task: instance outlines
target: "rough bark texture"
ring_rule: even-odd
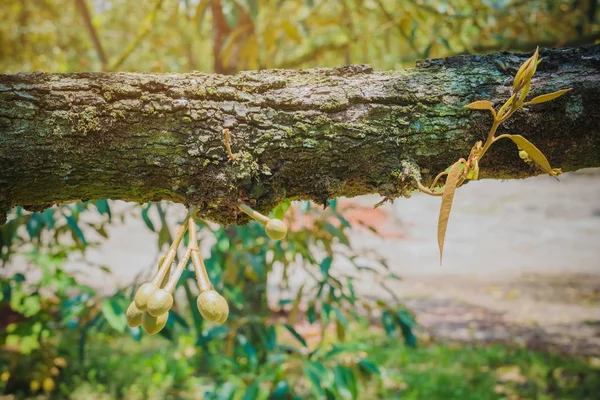
[[[488,112],[467,110],[463,106],[474,100],[487,99],[500,106],[508,97],[515,71],[530,54],[499,53],[486,56],[464,56],[420,62],[415,69],[379,73],[364,65],[299,71],[279,70],[240,73],[236,75],[97,73],[0,75],[0,213],[17,204],[31,210],[41,210],[57,202],[106,198],[143,202],[165,199],[199,206],[201,216],[221,223],[244,222],[234,206],[241,199],[255,204],[258,210],[267,211],[285,197],[310,199],[323,204],[331,197],[377,193],[390,197],[406,196],[414,187],[414,177],[420,174],[425,182],[460,157],[467,157],[472,144],[485,138],[492,120]],[[511,118],[499,131],[524,134],[544,152],[553,166],[567,171],[600,165],[600,45],[571,49],[542,50],[542,61],[532,85],[532,96],[570,87],[574,90],[552,102],[531,106]],[[482,178],[517,178],[541,173],[519,159],[515,145],[508,140],[495,145],[481,164]],[[222,128],[230,128],[236,161],[229,161],[223,143]]]

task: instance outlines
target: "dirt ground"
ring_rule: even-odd
[[[448,229],[443,264],[439,262],[436,233],[439,199],[418,194],[374,210],[371,206],[381,199],[377,196],[367,196],[344,201],[360,208],[347,215],[350,220],[363,219],[377,226],[382,233],[380,238],[363,229],[354,230],[351,239],[355,246],[373,249],[388,260],[392,270],[404,279],[393,283],[394,290],[416,314],[424,334],[443,339],[474,341],[511,341],[534,347],[551,347],[571,353],[600,354],[600,169],[561,175],[560,181],[546,176],[514,181],[486,181],[472,182],[457,191]],[[99,248],[90,252],[89,259],[110,266],[113,276],[97,276],[81,262],[73,261],[69,268],[84,271],[83,278],[103,291],[110,292],[117,286],[125,285],[151,270],[156,261],[156,236],[147,229],[140,218],[130,218],[124,224],[110,227],[110,239]],[[369,281],[365,279],[358,289],[367,295],[379,295]],[[277,273],[270,279],[271,293],[277,294]],[[297,275],[295,284],[299,285],[304,277]],[[347,268],[342,263],[333,268]]]
[[[548,176],[508,182],[486,181],[474,182],[458,190],[447,234],[443,264],[439,263],[437,248],[436,229],[439,199],[418,195],[384,208],[390,217],[382,221],[386,239],[381,243],[367,235],[355,239],[366,246],[374,246],[392,263],[394,271],[404,279],[394,285],[395,290],[415,312],[422,327],[435,338],[465,341],[510,341],[536,348],[551,348],[569,353],[600,354],[600,170],[587,170],[561,176],[560,183]],[[377,198],[361,199],[359,204],[373,204]],[[375,213],[364,208],[363,213]]]

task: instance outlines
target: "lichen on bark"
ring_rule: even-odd
[[[420,62],[416,68],[378,73],[367,66],[351,66],[327,69],[244,72],[231,76],[198,73],[180,74],[91,73],[0,75],[0,214],[17,204],[38,211],[58,202],[107,198],[143,202],[165,199],[198,206],[202,217],[225,224],[246,221],[235,206],[240,199],[253,204],[259,211],[267,212],[285,197],[307,199],[323,204],[332,197],[377,193],[390,198],[406,195],[414,188],[414,176],[420,174],[425,183],[457,158],[467,156],[473,143],[484,138],[492,120],[488,114],[463,108],[472,101],[486,99],[497,105],[507,100],[515,71],[530,54],[499,53],[486,56],[464,56]],[[600,165],[600,45],[571,49],[542,50],[543,61],[533,81],[532,96],[570,87],[574,90],[556,101],[530,107],[511,118],[500,131],[525,135],[545,153],[553,165],[566,171]],[[507,141],[492,149],[481,166],[482,178],[517,178],[540,173],[520,160],[515,147]],[[230,161],[223,145],[223,128],[231,130],[231,144],[238,160]]]

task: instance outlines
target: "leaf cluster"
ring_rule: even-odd
[[[552,168],[544,154],[532,143],[521,135],[504,133],[497,136],[498,128],[516,112],[526,106],[543,103],[558,98],[572,89],[565,89],[535,97],[527,102],[526,98],[529,93],[532,79],[541,60],[538,48],[533,55],[522,64],[518,70],[513,81],[511,96],[497,111],[490,101],[484,100],[475,101],[464,107],[475,110],[487,110],[493,115],[493,123],[485,142],[479,141],[473,146],[467,159],[462,158],[455,162],[446,170],[437,175],[430,187],[426,187],[417,181],[418,189],[427,194],[442,197],[438,223],[438,243],[441,263],[448,222],[456,189],[469,180],[477,180],[479,176],[479,163],[491,146],[499,140],[506,138],[511,140],[517,145],[520,157],[527,162],[533,162],[546,173],[555,177],[562,173],[560,169]],[[445,184],[442,190],[435,189],[439,179],[445,176]]]

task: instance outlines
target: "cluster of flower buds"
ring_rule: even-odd
[[[221,324],[225,322],[229,313],[229,309],[226,299],[214,290],[207,273],[197,242],[196,223],[193,217],[189,216],[185,222],[181,225],[169,249],[160,262],[158,271],[151,281],[140,286],[135,295],[134,300],[128,308],[126,314],[127,322],[130,327],[142,326],[145,331],[150,334],[155,334],[161,331],[167,323],[169,312],[173,305],[173,292],[190,259],[194,268],[200,293],[197,300],[197,306],[200,313],[206,320]],[[184,256],[172,272],[171,269],[177,253],[177,249],[187,229],[189,233],[189,243]]]
[[[209,279],[197,242],[196,222],[191,211],[189,216],[179,229],[167,253],[160,259],[158,271],[151,281],[140,286],[135,295],[134,300],[127,309],[126,314],[127,322],[130,327],[137,327],[141,325],[148,334],[155,334],[161,331],[167,323],[169,312],[173,305],[173,293],[179,280],[189,261],[191,259],[200,293],[197,299],[197,306],[200,313],[206,320],[220,324],[226,322],[229,312],[229,308],[226,299],[215,291]],[[255,211],[245,204],[240,203],[239,209],[264,226],[266,233],[271,239],[278,240],[285,238],[287,231],[286,225],[278,219],[271,219]],[[177,255],[177,249],[187,229],[189,233],[189,243],[184,256],[179,261],[173,271],[170,271]]]

